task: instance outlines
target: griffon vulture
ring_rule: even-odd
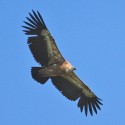
[[[100,105],[102,105],[101,100],[101,99],[96,96],[89,88],[89,87],[82,82],[77,76],[74,72],[75,68],[63,57],[58,48],[53,37],[51,35],[44,22],[42,17],[38,11],[36,12],[33,11],[32,14],[30,12],[29,15],[31,17],[26,17],[28,21],[24,21],[24,23],[28,26],[24,26],[22,27],[26,29],[22,31],[24,31],[26,35],[30,35],[30,37],[28,37],[28,44],[31,52],[34,58],[41,66],[39,67],[32,67],[31,70],[32,78],[38,82],[42,84],[46,83],[50,78],[52,82],[55,87],[68,99],[74,101],[78,99],[79,99],[78,104],[78,106],[82,112],[84,108],[85,113],[86,117],[88,113],[88,110],[92,116],[93,114],[93,110],[97,115],[97,109],[101,110]]]

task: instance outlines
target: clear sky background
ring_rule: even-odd
[[[63,1],[55,0],[19,0],[21,1],[14,0],[12,1],[0,0],[0,125],[125,125],[125,1],[123,0],[72,0],[61,0]],[[87,118],[84,113],[81,113],[77,106],[77,101],[73,102],[68,100],[64,97],[59,92],[49,81],[44,85],[40,85],[31,78],[30,69],[31,66],[39,66],[33,58],[26,43],[27,37],[22,31],[23,21],[27,18],[25,18],[32,9],[40,11],[49,30],[55,39],[60,50],[66,59],[70,61],[77,69],[76,73],[94,92],[98,96],[103,100],[102,110],[100,111],[92,117],[89,114]]]

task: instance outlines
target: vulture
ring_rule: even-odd
[[[53,85],[68,99],[72,101],[76,101],[78,98],[78,103],[77,105],[81,112],[84,110],[86,117],[89,111],[91,117],[95,111],[96,115],[97,113],[97,109],[101,110],[100,105],[103,105],[101,101],[103,101],[95,95],[84,82],[83,83],[73,71],[77,69],[71,65],[62,55],[58,48],[54,39],[45,24],[41,15],[38,10],[37,12],[36,12],[32,10],[32,13],[29,13],[29,17],[26,17],[28,21],[23,21],[25,25],[23,26],[25,34],[29,36],[27,42],[30,50],[34,58],[40,65],[39,67],[33,67],[31,68],[31,72],[32,78],[41,84],[45,84],[49,79],[51,80]]]

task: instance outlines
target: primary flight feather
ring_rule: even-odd
[[[38,67],[32,67],[31,72],[33,79],[42,84],[46,83],[49,78],[52,82],[55,87],[68,99],[74,101],[78,99],[79,99],[78,104],[78,106],[82,112],[84,108],[84,110],[87,117],[88,112],[88,110],[92,116],[93,114],[93,110],[97,115],[97,109],[101,110],[100,105],[102,105],[101,100],[79,79],[74,72],[76,68],[74,67],[63,57],[58,48],[53,37],[51,35],[44,22],[42,17],[38,11],[36,12],[32,11],[32,15],[30,12],[29,15],[31,17],[25,17],[27,18],[27,22],[25,21],[23,22],[27,25],[26,26],[22,26],[26,29],[22,31],[24,31],[26,35],[30,35],[30,37],[28,37],[28,43],[30,50],[33,55],[34,59],[42,66]]]

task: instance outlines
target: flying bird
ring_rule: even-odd
[[[55,87],[68,99],[74,101],[78,100],[79,98],[78,104],[77,104],[81,111],[81,112],[84,110],[86,117],[89,111],[92,116],[94,111],[97,115],[97,109],[101,110],[100,105],[103,105],[100,98],[99,98],[90,90],[88,86],[83,83],[73,71],[77,69],[69,63],[62,55],[58,48],[54,39],[49,31],[46,26],[40,13],[38,12],[32,11],[32,13],[29,13],[29,17],[26,17],[28,21],[24,21],[25,25],[26,26],[22,26],[26,35],[29,35],[27,43],[34,58],[40,65],[40,67],[32,67],[31,70],[31,74],[33,79],[42,84],[44,84],[50,79]]]

